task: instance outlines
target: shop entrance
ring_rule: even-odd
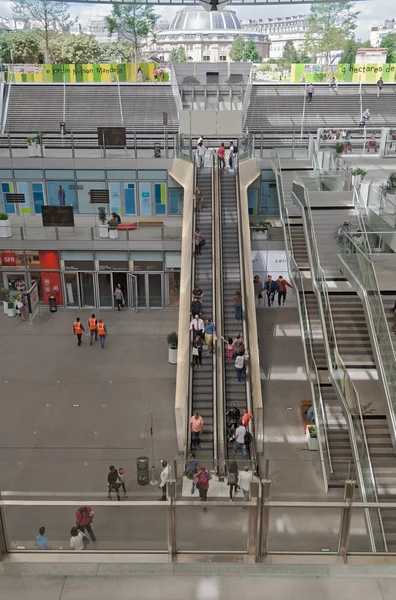
[[[97,297],[95,284],[96,278],[96,274],[92,272],[63,272],[62,275],[65,302],[67,307],[73,307],[88,308],[96,306],[96,297]]]
[[[163,289],[162,282],[163,273],[136,273],[137,297],[138,308],[163,308],[162,289]]]
[[[129,304],[128,273],[124,272],[106,272],[97,274],[97,295],[98,301],[97,306],[101,308],[114,308],[116,304],[114,295],[117,285],[120,283],[124,298],[125,306],[126,308]]]

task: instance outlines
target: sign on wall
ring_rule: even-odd
[[[291,74],[290,81],[293,83],[301,83],[308,82],[316,83],[329,81],[329,77],[334,76],[338,82],[376,83],[380,77],[386,82],[396,82],[396,63],[387,63],[385,64],[340,64],[331,66],[328,73],[324,71],[320,72],[320,67],[316,65],[294,64],[291,65]]]
[[[126,82],[136,82],[135,63],[111,63],[109,64],[53,64],[31,65],[27,64],[15,65],[8,65],[8,81],[18,83],[97,83]],[[153,70],[159,66],[155,63],[140,63],[139,66],[142,71],[142,82],[154,82]],[[169,81],[169,73],[164,72],[163,81]]]

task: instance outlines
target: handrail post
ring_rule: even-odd
[[[258,507],[259,512],[258,525],[256,551],[256,562],[261,562],[262,558],[268,554],[268,543],[270,518],[270,507],[269,505],[271,493],[271,479],[262,479],[260,482],[260,489]]]
[[[168,495],[167,518],[168,552],[171,562],[175,562],[177,554],[176,549],[176,518],[175,511],[176,513],[175,498],[175,481],[168,484]]]
[[[348,505],[342,509],[341,523],[340,528],[338,552],[342,560],[345,564],[347,557],[347,553],[350,530],[352,514],[352,503],[356,481],[347,480],[345,483],[344,500]]]

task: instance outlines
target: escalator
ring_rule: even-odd
[[[220,177],[221,203],[222,253],[222,283],[224,338],[234,338],[238,332],[243,336],[243,325],[242,321],[235,322],[235,310],[233,300],[236,290],[242,290],[239,245],[238,214],[235,173],[222,173]],[[235,402],[242,416],[244,408],[248,407],[247,397],[246,380],[242,383],[237,381],[234,359],[228,359],[225,352],[225,411],[229,412]],[[232,442],[228,442],[228,457],[232,459]],[[242,457],[238,452],[237,459]],[[225,453],[227,458],[227,443]]]
[[[194,262],[194,281],[204,292],[202,303],[202,320],[213,316],[212,251],[212,173],[210,168],[197,169],[197,184],[201,189],[203,200],[203,206],[202,211],[196,213],[196,225],[202,233],[205,243],[200,255],[196,256]],[[207,356],[207,348],[204,344],[201,369],[192,367],[192,414],[198,413],[203,417],[204,427],[201,437],[201,448],[195,451],[198,461],[206,459],[209,467],[214,457],[214,424],[213,401],[214,396],[213,389],[213,356]]]

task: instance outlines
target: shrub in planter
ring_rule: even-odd
[[[392,172],[389,176],[385,186],[384,191],[388,193],[395,194],[396,192],[396,172]]]
[[[310,425],[308,428],[309,434],[311,438],[316,439],[317,437],[316,427],[314,425]]]
[[[335,143],[334,149],[336,156],[339,156],[344,152],[345,148],[345,143],[340,141],[339,141]]]
[[[102,238],[108,238],[109,236],[109,231],[107,219],[107,215],[106,208],[104,207],[98,207],[99,229],[99,237]]]
[[[108,221],[108,225],[109,237],[112,239],[118,239],[117,221],[116,221],[113,219],[112,219]]]
[[[355,176],[361,176],[361,180],[362,179],[366,176],[367,172],[365,169],[360,168],[356,168],[352,170],[352,175]]]
[[[5,221],[9,219],[9,217],[7,213],[0,213],[0,221]]]
[[[169,348],[169,363],[173,364],[177,364],[177,356],[178,340],[178,336],[176,332],[172,332],[168,334],[167,339],[168,344]]]
[[[0,213],[0,237],[5,238],[12,237],[12,232],[8,214],[4,213]]]
[[[254,240],[267,239],[268,234],[268,230],[272,227],[272,222],[268,221],[252,221],[250,224],[250,229],[252,233],[252,239]]]

